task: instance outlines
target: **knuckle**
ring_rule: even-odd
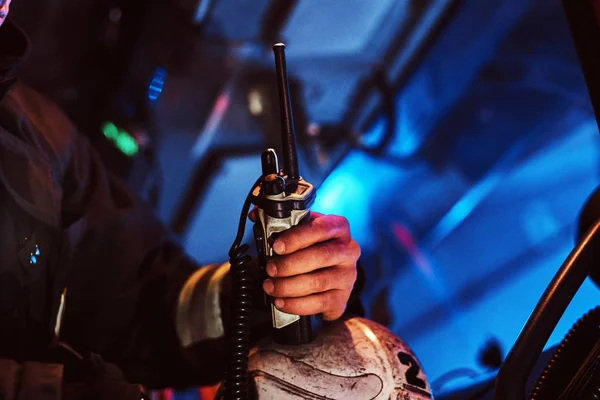
[[[320,247],[321,258],[324,266],[332,259],[332,255],[335,251],[331,248],[334,247],[330,244],[325,244]]]
[[[335,280],[332,273],[333,271],[328,270],[327,273],[323,274],[323,283],[322,281],[323,287],[323,291],[331,290],[335,285]]]
[[[326,282],[325,281],[325,277],[320,274],[315,274],[312,278],[312,285],[313,289],[317,292],[319,292],[324,291]]]
[[[343,255],[344,261],[348,259],[348,258],[352,258],[354,250],[353,248],[353,244],[350,242],[346,243],[344,243],[340,245],[340,254]]]
[[[319,227],[323,225],[324,220],[326,220],[326,217],[316,217],[312,219],[311,219],[309,223],[309,225],[311,228],[315,228]]]
[[[332,253],[335,253],[335,256],[332,256],[331,259],[336,264],[346,264],[355,263],[358,258],[358,254],[360,253],[360,249],[357,243],[353,241],[348,242],[344,242],[335,244],[335,250],[332,250]]]
[[[343,216],[339,216],[338,219],[340,227],[344,230],[349,230],[350,226],[349,222],[347,218]]]

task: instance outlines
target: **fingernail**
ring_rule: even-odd
[[[274,302],[276,308],[281,309],[284,305],[285,303],[283,299],[277,298]]]
[[[264,291],[268,294],[272,293],[274,289],[274,286],[272,280],[268,279],[264,281],[263,286]]]
[[[276,276],[277,272],[277,269],[275,264],[271,262],[269,262],[266,267],[267,272],[269,276]]]
[[[273,245],[273,248],[276,253],[281,254],[285,251],[285,244],[280,240],[276,240]]]

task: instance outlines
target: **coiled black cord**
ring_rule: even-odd
[[[229,348],[225,379],[224,383],[226,400],[245,400],[249,399],[248,386],[248,355],[251,347],[250,332],[253,304],[254,283],[251,268],[252,258],[245,254],[249,247],[248,245],[241,245],[245,231],[246,222],[251,204],[252,190],[261,183],[262,177],[256,181],[246,199],[241,214],[236,238],[229,252],[232,287],[232,296],[229,327]]]

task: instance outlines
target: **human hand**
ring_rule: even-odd
[[[296,315],[313,315],[322,313],[325,320],[335,320],[343,315],[357,276],[356,264],[361,252],[360,247],[351,237],[348,221],[343,217],[312,212],[308,222],[294,227],[280,234],[273,244],[273,249],[277,256],[273,257],[267,265],[268,279],[263,282],[263,290],[274,299],[275,306],[283,312]],[[256,221],[255,209],[250,214],[250,220]]]

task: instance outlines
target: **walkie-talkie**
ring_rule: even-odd
[[[278,88],[280,101],[284,168],[280,170],[276,152],[272,149],[265,150],[262,155],[262,174],[254,184],[244,203],[241,213],[236,237],[229,252],[231,269],[232,295],[230,313],[228,343],[229,348],[226,373],[224,384],[216,398],[221,399],[223,394],[227,400],[247,400],[249,392],[248,383],[248,356],[251,345],[251,322],[254,312],[256,285],[260,285],[254,278],[252,258],[246,254],[248,246],[242,244],[248,214],[251,204],[257,205],[257,220],[254,227],[254,232],[258,253],[258,263],[266,280],[266,265],[270,258],[274,256],[272,245],[277,235],[286,230],[307,220],[310,215],[310,208],[316,198],[316,191],[313,185],[302,179],[299,173],[295,133],[284,51],[286,45],[279,43],[273,46],[275,58]],[[264,305],[270,308],[272,316],[273,338],[277,343],[298,345],[310,342],[315,336],[311,317],[286,314],[274,307],[272,299],[265,295]]]
[[[259,264],[266,278],[265,268],[269,258],[274,256],[272,245],[278,234],[308,219],[311,206],[316,198],[316,189],[299,175],[295,132],[288,79],[286,70],[285,47],[284,43],[277,43],[273,47],[275,57],[277,80],[280,104],[283,157],[283,168],[279,169],[279,161],[274,149],[266,149],[262,155],[262,179],[252,192],[252,203],[257,206],[257,221],[254,228]],[[267,306],[271,308],[274,339],[281,344],[302,344],[311,341],[313,335],[310,317],[287,314],[277,309],[271,299],[267,298]]]

